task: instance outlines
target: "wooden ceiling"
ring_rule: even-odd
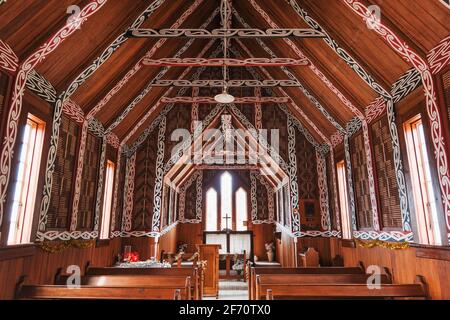
[[[42,62],[35,69],[52,84],[60,94],[67,89],[71,82],[101,54],[154,0],[108,0],[101,10],[88,19],[81,27]],[[297,0],[298,5],[320,24],[338,44],[354,57],[357,61],[385,90],[389,91],[393,83],[412,67],[398,55],[341,0]],[[310,94],[315,97],[334,120],[343,128],[355,115],[322,79],[327,78],[343,96],[361,112],[380,95],[368,85],[321,39],[307,39],[289,38],[291,42],[309,59],[318,72],[314,68],[302,66],[288,68]],[[0,38],[11,46],[22,61],[67,22],[67,8],[72,5],[83,7],[88,4],[89,0],[22,0],[18,1],[8,1],[0,7]],[[376,4],[381,8],[383,23],[389,26],[423,57],[444,38],[448,35],[448,11],[440,1],[402,0],[390,1],[372,0],[362,2],[366,5]],[[89,78],[77,90],[71,98],[87,115],[124,78],[155,45],[160,39],[133,39],[128,40]],[[241,18],[241,22],[233,15],[232,26],[241,28],[243,20],[252,27],[266,29],[271,27],[261,14],[255,10],[254,1],[279,28],[310,28],[286,0],[233,0],[233,7]],[[141,28],[169,28],[184,14],[185,20],[179,28],[200,28],[220,5],[220,0],[166,0],[147,20]],[[109,99],[105,107],[95,116],[108,128],[163,68],[143,66]],[[323,136],[329,138],[338,130],[299,88],[284,88],[285,93],[294,100],[291,110],[318,141],[323,142]],[[169,88],[153,88],[126,116],[113,131],[122,141]],[[245,57],[270,57],[254,39],[231,40],[232,47]],[[264,43],[277,57],[300,58],[285,39],[263,39]],[[154,53],[153,58],[172,57],[187,43],[189,39],[167,39]],[[196,57],[208,43],[209,39],[197,39],[181,57]],[[265,68],[267,72],[254,68],[263,78],[287,79],[286,74],[278,67]],[[163,104],[131,136],[127,144],[131,144],[157,115]],[[162,79],[177,79],[185,71],[185,67],[173,67]],[[216,15],[206,29],[220,28],[220,17]],[[217,39],[203,57],[207,57],[222,43]],[[310,122],[300,116],[301,110],[309,118]],[[282,97],[282,92],[278,88],[273,91]],[[197,69],[193,67],[186,79]],[[311,123],[322,133],[316,132]],[[192,14],[185,15],[193,8]]]

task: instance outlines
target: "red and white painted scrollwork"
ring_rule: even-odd
[[[327,182],[326,175],[326,162],[324,156],[316,152],[317,166],[318,180],[319,194],[320,198],[321,218],[321,225],[323,230],[331,230],[331,222],[329,210],[329,202],[328,195],[329,195]]]
[[[136,152],[127,160],[126,172],[126,176],[124,198],[125,200],[123,206],[123,212],[122,231],[130,231],[132,228],[132,217],[134,198],[134,187],[136,159]]]
[[[447,225],[447,228],[450,233],[450,173],[448,165],[447,153],[443,131],[442,121],[436,99],[436,94],[432,74],[432,70],[426,61],[416,53],[388,27],[375,17],[371,11],[361,2],[354,0],[340,0],[346,5],[355,13],[361,17],[364,22],[370,21],[372,29],[382,37],[389,46],[406,61],[412,65],[420,72],[425,92],[426,103],[426,107],[430,123],[432,141],[435,153],[436,167],[438,172],[440,188]]]
[[[27,79],[31,71],[63,42],[75,32],[87,19],[98,11],[105,4],[107,0],[94,0],[84,7],[74,18],[69,21],[59,30],[35,52],[28,57],[24,61],[20,66],[18,71],[13,89],[12,99],[8,115],[4,144],[2,150],[0,158],[0,225],[4,212],[4,207],[6,199],[7,187],[9,182],[13,153],[18,131],[18,121],[22,107],[22,101]],[[46,221],[39,221],[39,230],[45,229]],[[56,150],[50,150],[50,152],[56,152]]]
[[[289,97],[239,97],[235,99],[234,104],[240,104],[261,103],[288,103],[292,101]],[[159,100],[163,103],[179,103],[190,104],[194,103],[205,104],[213,104],[217,103],[213,97],[164,97]]]
[[[117,135],[111,132],[106,136],[106,143],[110,145],[116,149],[118,149],[120,146],[120,141]]]
[[[17,56],[11,47],[0,39],[0,69],[2,69],[15,73],[18,67],[19,61],[19,60]]]
[[[63,110],[64,114],[65,114],[74,121],[82,124],[84,121],[84,113],[82,109],[73,101],[71,99],[67,99],[64,103],[63,106]]]
[[[143,64],[147,66],[181,66],[185,67],[189,66],[194,67],[198,66],[221,67],[225,65],[231,67],[256,66],[265,66],[269,67],[282,66],[305,66],[309,63],[304,59],[299,60],[288,58],[249,58],[245,59],[223,58],[163,58],[159,59],[144,59]]]
[[[450,61],[450,36],[448,36],[440,42],[436,47],[431,50],[427,57],[429,65],[433,74],[437,74],[444,68],[449,65]]]

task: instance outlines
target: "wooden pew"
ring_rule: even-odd
[[[173,299],[178,300],[190,300],[190,296],[183,295],[182,292],[185,290],[178,287],[120,287],[99,287],[85,286],[75,289],[71,289],[65,286],[45,285],[24,285],[18,293],[17,296],[18,299],[53,299],[57,300],[76,299],[115,299],[138,300],[169,300]],[[190,290],[186,291],[190,293]]]
[[[201,300],[203,296],[203,282],[202,267],[195,267],[171,268],[128,268],[106,267],[94,267],[88,266],[86,269],[85,274],[90,276],[97,275],[137,275],[160,276],[190,276],[192,280],[192,295],[195,300]]]
[[[320,267],[314,268],[310,267],[302,268],[271,268],[251,267],[248,274],[249,298],[250,300],[254,300],[256,296],[256,275],[258,274],[262,275],[263,274],[365,274],[364,266],[361,264],[357,267]]]
[[[380,288],[375,289],[371,289],[365,284],[313,284],[271,283],[266,283],[262,277],[257,276],[257,289],[256,300],[266,299],[270,300],[277,299],[384,299],[407,298],[411,298],[428,299],[427,287],[422,277],[417,277],[415,284],[380,284]]]
[[[87,276],[82,276],[80,284],[83,286],[98,287],[112,287],[116,286],[123,287],[141,287],[139,286],[153,287],[180,286],[183,282],[189,284],[191,298],[196,299],[199,295],[198,288],[191,284],[191,276],[172,276],[150,275],[89,275]],[[66,285],[70,276],[66,275],[60,275],[55,278],[55,285]]]
[[[24,279],[21,279],[16,289],[16,299],[116,299],[139,300],[191,300],[191,277],[173,277],[165,280],[165,282],[161,280],[157,282],[152,281],[152,284],[143,283],[139,283],[138,277],[110,276],[95,276],[92,278],[82,278],[81,286],[77,288],[71,288],[66,285],[24,285]],[[61,283],[65,277],[60,277]]]

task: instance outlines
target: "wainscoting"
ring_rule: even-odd
[[[121,239],[116,238],[106,243],[100,245],[82,249],[76,248],[70,248],[58,253],[50,253],[43,250],[35,245],[24,246],[12,249],[0,249],[0,299],[10,299],[14,298],[15,286],[22,275],[26,275],[27,279],[26,283],[39,284],[51,284],[58,269],[61,268],[65,269],[71,265],[79,265],[83,274],[85,266],[89,262],[96,266],[108,266],[112,265],[114,258],[121,250]]]

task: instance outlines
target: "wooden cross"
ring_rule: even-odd
[[[228,225],[228,220],[232,218],[227,214],[226,214],[224,218],[226,223],[226,228],[224,229],[229,230]]]

